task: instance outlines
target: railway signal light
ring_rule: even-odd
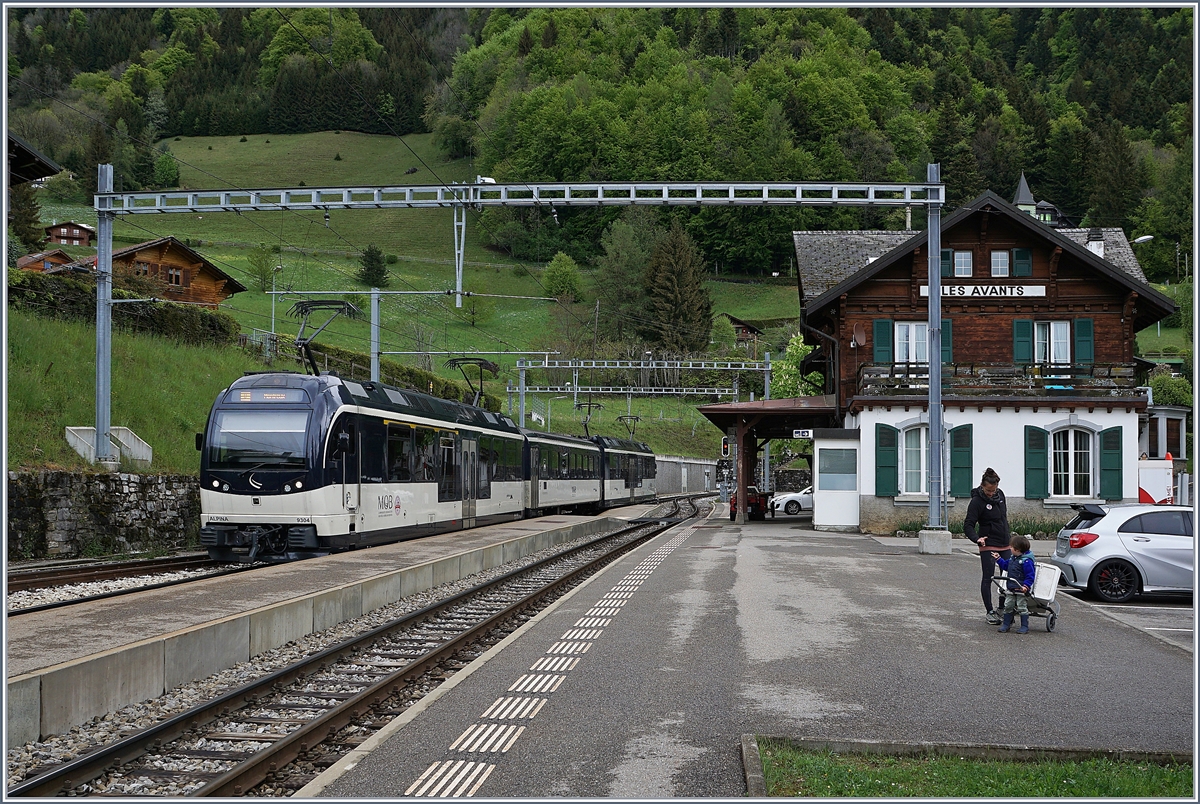
[[[721,440],[721,454],[722,458],[728,458],[730,455],[730,447],[729,440],[728,436],[723,436]]]

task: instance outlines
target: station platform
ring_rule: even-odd
[[[299,797],[359,798],[436,797],[733,798],[747,794],[740,747],[742,734],[825,738],[1193,752],[1193,654],[1112,619],[1084,601],[1060,594],[1061,614],[1053,634],[1036,618],[1030,635],[1000,634],[983,618],[977,556],[957,550],[948,555],[919,555],[916,541],[817,531],[794,517],[737,526],[720,505],[709,520],[679,526],[632,552],[555,603],[300,791]],[[1020,723],[1019,728],[1002,728],[1000,712]]]
[[[65,729],[130,703],[155,697],[178,685],[223,670],[264,651],[355,617],[408,595],[511,561],[544,548],[608,529],[653,510],[655,503],[612,509],[599,516],[556,515],[487,526],[315,558],[160,589],[6,619],[9,743],[18,745]]]

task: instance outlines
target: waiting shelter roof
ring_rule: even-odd
[[[837,406],[835,395],[829,395],[715,404],[700,406],[698,411],[723,432],[738,426],[740,420],[753,431],[758,439],[772,439],[793,438],[793,430],[836,427]]]

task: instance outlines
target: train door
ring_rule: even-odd
[[[539,468],[540,466],[540,451],[537,445],[530,443],[529,448],[529,476],[530,480],[529,487],[529,503],[528,508],[532,511],[537,511],[539,502],[540,476]]]
[[[360,499],[360,435],[355,416],[346,414],[338,419],[332,431],[330,445],[330,464],[335,473],[334,482],[340,484],[342,505],[343,512],[353,516],[359,511]],[[349,528],[352,533],[357,529],[353,520]]]
[[[461,464],[463,477],[462,484],[463,528],[475,527],[476,505],[478,494],[478,442],[464,438],[462,442],[462,460]]]

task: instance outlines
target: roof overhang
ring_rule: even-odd
[[[749,427],[758,439],[793,438],[793,430],[823,428],[836,426],[837,410],[836,396],[832,395],[715,404],[700,406],[698,411],[723,432],[743,426]]]
[[[56,163],[38,151],[20,137],[10,132],[8,136],[8,166],[10,186],[49,177],[61,172],[62,168]]]

